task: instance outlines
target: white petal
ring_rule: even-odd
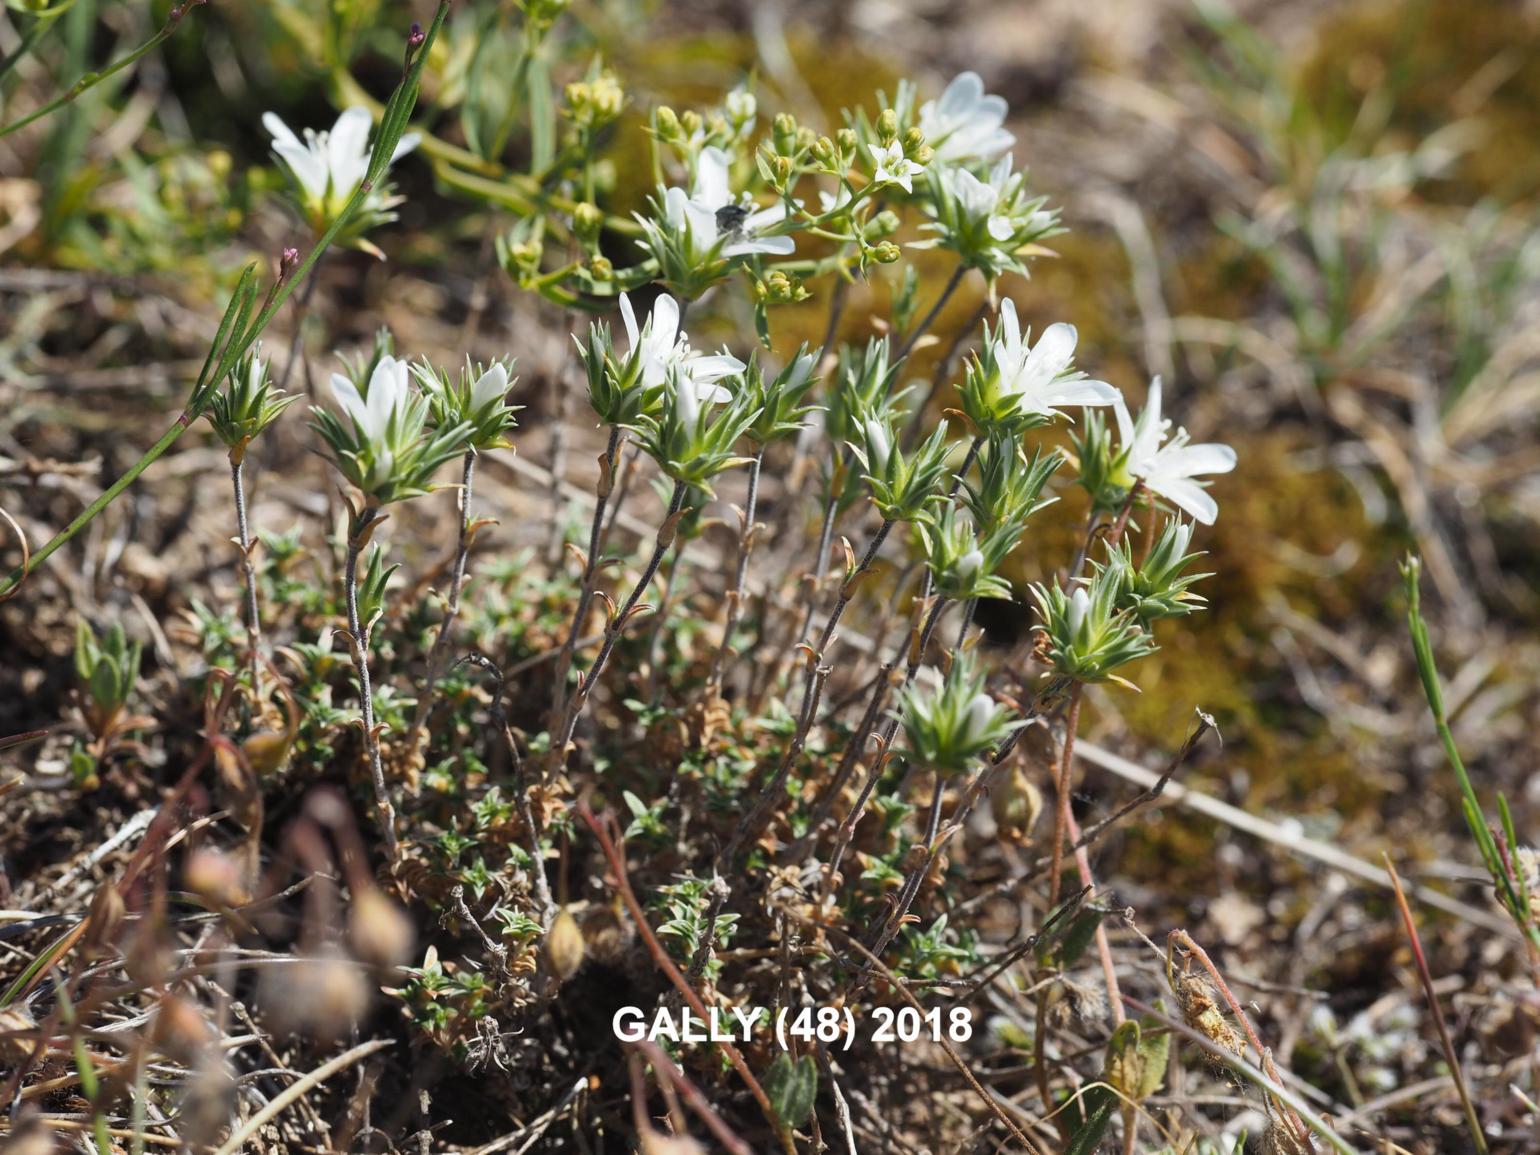
[[[412,132],[403,134],[392,154],[392,163],[417,148],[421,141],[421,137],[419,133]]]
[[[1117,400],[1113,402],[1115,417],[1119,433],[1119,448],[1126,450],[1132,445],[1135,435],[1135,424],[1127,408],[1126,403],[1120,394]]]
[[[473,408],[479,409],[495,401],[501,401],[506,395],[508,388],[508,375],[502,364],[496,364],[479,378],[472,387],[471,398]]]
[[[984,87],[981,77],[975,72],[970,70],[959,74],[949,83],[938,103],[938,111],[949,116],[972,116],[974,107],[984,95]]]
[[[732,257],[759,253],[777,255],[789,255],[795,252],[795,241],[789,236],[758,238],[728,244],[723,247],[722,252],[723,257]]]
[[[696,179],[692,197],[713,211],[729,204],[731,199],[728,183],[728,157],[719,147],[711,146],[702,150],[698,159]]]
[[[368,406],[351,380],[342,374],[333,372],[330,378],[330,384],[334,395],[340,406],[349,417],[358,432],[365,433],[368,423]]]
[[[653,340],[660,348],[672,350],[679,336],[680,311],[677,302],[669,295],[665,293],[658,296],[652,306],[650,322],[651,328],[650,333]]]
[[[635,352],[638,346],[639,338],[639,332],[633,308],[626,293],[620,293],[620,308],[624,327],[627,335],[629,352]]]
[[[1197,483],[1183,478],[1157,479],[1145,482],[1151,491],[1168,500],[1202,524],[1212,525],[1217,517],[1218,507],[1214,499]]]
[[[742,373],[746,367],[742,361],[729,354],[704,355],[691,360],[688,367],[690,376],[698,383],[707,383]]]
[[[1116,388],[1102,381],[1082,379],[1060,383],[1051,389],[1048,404],[1055,408],[1066,405],[1083,406],[1116,405],[1122,397]]]
[[[274,152],[285,162],[305,193],[313,199],[325,196],[329,177],[325,157],[295,141],[274,141]]]
[[[786,217],[786,207],[784,203],[778,202],[768,207],[754,212],[745,218],[742,227],[746,232],[753,233],[773,225],[781,223]]]
[[[1187,477],[1231,472],[1238,462],[1235,452],[1230,446],[1219,443],[1204,443],[1169,448],[1159,456],[1160,472]]]
[[[343,110],[331,132],[328,142],[328,160],[335,192],[345,195],[351,193],[366,175],[368,162],[368,137],[373,122],[369,113],[359,106]]]
[[[695,386],[695,396],[700,402],[708,404],[724,404],[731,401],[733,394],[726,388],[691,376]]]
[[[1060,374],[1067,370],[1073,358],[1078,338],[1077,330],[1073,325],[1062,322],[1051,324],[1042,334],[1023,365],[1023,389],[1042,390]]]
[[[265,112],[262,117],[262,123],[264,127],[271,135],[276,143],[290,144],[298,148],[304,148],[303,144],[282,119],[272,112]]]

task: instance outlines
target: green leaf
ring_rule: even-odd
[[[529,58],[526,73],[526,81],[530,119],[531,165],[533,174],[543,174],[554,161],[557,124],[549,66],[540,54],[536,53]]]
[[[1119,1099],[1106,1085],[1098,1084],[1090,1089],[1083,1098],[1085,1115],[1082,1124],[1076,1129],[1064,1151],[1064,1155],[1092,1155],[1105,1133],[1118,1106]]]
[[[817,1070],[815,1061],[811,1055],[805,1055],[795,1062],[784,1052],[777,1056],[763,1080],[764,1088],[778,1119],[787,1130],[799,1127],[811,1117],[817,1092]]]
[[[99,658],[89,680],[89,691],[92,698],[98,705],[109,708],[119,705],[121,701],[119,694],[119,673],[115,664],[106,656]]]

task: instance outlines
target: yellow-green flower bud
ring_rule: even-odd
[[[880,143],[885,146],[891,144],[898,136],[898,121],[897,114],[892,108],[884,109],[879,116],[876,125],[876,129]]]

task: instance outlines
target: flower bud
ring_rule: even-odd
[[[361,1019],[369,1003],[369,989],[361,969],[333,944],[290,964],[263,968],[257,1000],[281,1033],[302,1035],[321,1041],[330,1041],[345,1036]]]
[[[674,110],[668,106],[658,106],[653,115],[653,122],[655,130],[660,137],[665,140],[672,140],[678,137],[680,130],[680,122]]]
[[[608,259],[602,256],[595,256],[589,263],[589,273],[595,281],[606,282],[612,280],[614,275],[613,263]]]
[[[783,155],[776,155],[771,162],[770,166],[775,183],[779,187],[783,187],[790,181],[793,170],[793,165],[790,157]]]
[[[900,246],[888,241],[884,241],[872,248],[873,257],[876,261],[883,264],[890,264],[899,260],[901,255]]]
[[[836,162],[836,149],[833,141],[825,136],[820,136],[811,147],[811,154],[814,160],[822,166],[832,168]]]
[[[886,146],[896,140],[898,132],[898,120],[896,111],[889,108],[883,110],[876,121],[876,130],[881,144]]]
[[[836,137],[836,141],[842,154],[847,155],[853,154],[857,146],[858,138],[854,130],[846,127],[838,130]]]
[[[889,236],[896,232],[900,224],[900,220],[896,212],[890,209],[885,209],[875,215],[868,224],[866,230],[868,237],[877,238]]]
[[[281,253],[279,265],[279,280],[286,283],[295,273],[300,263],[300,253],[298,249],[293,247],[285,247]]]
[[[189,854],[183,866],[183,884],[187,889],[215,907],[232,907],[240,905],[249,899],[242,868],[235,858],[211,847],[200,847]]]
[[[590,202],[582,202],[577,205],[573,213],[573,229],[578,241],[586,247],[592,247],[597,241],[603,225],[603,212]]]
[[[686,110],[679,118],[679,123],[685,137],[693,137],[702,127],[702,119],[699,113],[693,110]]]
[[[582,933],[575,919],[568,909],[563,908],[557,915],[546,935],[544,945],[544,956],[547,968],[559,982],[564,982],[575,974],[584,961],[585,947]]]
[[[789,154],[795,150],[797,135],[797,124],[794,117],[787,113],[783,112],[776,115],[772,123],[772,137],[776,151],[782,154]]]
[[[816,132],[808,126],[799,126],[796,133],[796,149],[804,151],[811,149],[817,138]]]
[[[415,929],[409,917],[400,907],[377,888],[371,886],[356,895],[349,914],[349,940],[358,957],[379,967],[388,968],[403,965],[410,958],[415,939]]]
[[[242,753],[252,772],[259,777],[266,777],[278,773],[287,761],[292,743],[292,735],[286,732],[258,731],[245,738],[241,745]]]
[[[922,144],[912,152],[911,158],[915,163],[923,166],[929,164],[933,158],[934,154],[934,150],[928,145]]]
[[[925,138],[923,132],[917,127],[911,127],[903,135],[903,147],[905,154],[913,157],[916,151],[925,145]]]

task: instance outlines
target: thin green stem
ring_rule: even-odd
[[[169,430],[135,464],[59,534],[9,574],[0,590],[0,598],[6,597],[42,563],[96,517],[170,447],[200,414],[207,403],[210,383],[222,380],[267,327],[277,312],[356,213],[387,168],[417,99],[421,74],[449,10],[451,0],[441,0],[433,20],[408,72],[389,100],[370,158],[366,178],[310,251],[288,275],[274,283],[256,317],[247,324],[251,302],[241,296],[252,280],[250,266],[244,275],[203,366],[186,408]]]
[[[924,317],[907,335],[893,358],[895,362],[903,359],[912,351],[919,340],[932,326],[958,287],[968,270],[968,266],[959,264],[954,270],[938,298]]]
[[[53,10],[40,15],[32,23],[15,50],[0,61],[0,80],[4,79],[17,65],[23,59],[31,53],[57,21],[74,1],[69,0]]]
[[[250,535],[242,458],[231,454],[231,479],[237,518],[238,535],[244,590],[244,615],[248,646],[248,659],[251,666],[254,690],[256,689],[260,660],[259,656],[261,635],[256,572],[252,554],[253,543]]]
[[[29,114],[0,127],[0,138],[10,135],[52,114],[125,69],[130,67],[144,56],[169,38],[175,31],[188,7],[200,6],[208,0],[189,0],[173,8],[166,24],[140,46],[96,72],[90,72],[80,78],[63,94]],[[24,43],[0,71],[1,77],[30,46]]]

